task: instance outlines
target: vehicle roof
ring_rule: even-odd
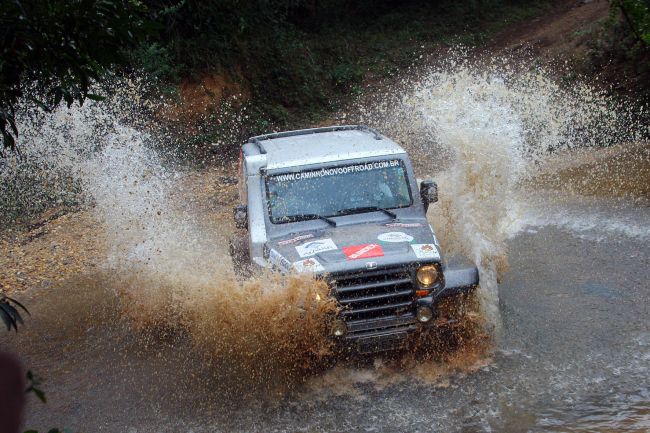
[[[372,129],[361,125],[346,125],[284,132],[275,134],[270,134],[251,138],[248,142],[256,145],[260,153],[266,155],[266,169],[275,169],[337,161],[401,154],[406,153],[399,145]]]

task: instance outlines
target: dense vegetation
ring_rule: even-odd
[[[626,95],[632,99],[645,104],[650,98],[650,0],[610,0],[610,10],[609,19],[604,23],[592,26],[590,30],[585,31],[588,41],[589,55],[585,62],[577,67],[578,71],[588,76],[597,76],[611,86],[615,92]]]
[[[0,62],[0,129],[6,147],[13,148],[17,130],[14,123],[15,104],[22,97],[26,84],[37,80],[44,96],[33,102],[47,110],[64,100],[68,105],[97,97],[89,93],[89,84],[114,66],[141,68],[170,90],[182,79],[200,78],[207,71],[219,71],[248,89],[257,111],[276,123],[285,124],[292,118],[310,118],[330,109],[340,97],[356,93],[363,77],[384,76],[412,63],[425,47],[423,41],[438,43],[460,36],[464,42],[476,42],[495,25],[535,13],[544,1],[506,0],[423,1],[419,0],[207,0],[43,0],[36,1],[0,0],[0,32],[2,39]]]
[[[479,42],[491,32],[509,22],[538,13],[548,1],[502,0],[444,0],[433,2],[418,0],[248,0],[171,1],[146,1],[162,30],[158,37],[141,45],[133,56],[148,72],[167,81],[194,75],[197,79],[202,72],[216,68],[226,72],[249,86],[257,108],[264,110],[275,122],[284,123],[290,118],[306,114],[315,115],[335,104],[340,96],[358,93],[362,79],[385,76],[412,64],[421,54],[436,44],[453,41],[473,44]]]
[[[83,103],[86,98],[100,99],[89,92],[92,80],[98,80],[107,69],[124,62],[124,50],[134,45],[143,38],[146,26],[142,16],[144,10],[136,1],[50,0],[24,1],[15,0],[0,0],[0,128],[5,148],[15,149],[15,137],[18,133],[14,119],[16,102],[21,98],[28,83],[37,82],[43,96],[36,99],[30,94],[31,101],[47,111],[64,100],[69,106],[76,102]]]
[[[619,11],[636,40],[645,46],[650,45],[650,0],[612,0],[611,4],[614,15]]]
[[[508,23],[535,15],[554,1],[549,0],[440,0],[435,2],[420,0],[34,0],[0,0],[0,33],[2,40],[0,59],[0,129],[5,147],[13,148],[17,130],[14,123],[15,104],[22,96],[27,83],[38,82],[43,96],[34,102],[46,110],[64,100],[68,105],[98,96],[89,93],[90,83],[118,64],[122,70],[142,69],[172,96],[180,81],[198,81],[208,73],[217,72],[240,84],[252,101],[253,118],[268,120],[282,127],[292,123],[312,122],[350,96],[360,92],[360,84],[390,75],[416,62],[421,55],[444,43],[478,44]],[[606,52],[605,60],[622,56],[636,67],[646,68],[647,46],[650,41],[650,0],[611,0],[613,21],[626,35],[615,34],[608,40],[594,42],[597,53]]]

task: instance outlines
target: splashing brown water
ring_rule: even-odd
[[[418,335],[404,354],[390,355],[368,369],[354,360],[322,376],[322,370],[330,365],[332,348],[325,326],[335,307],[327,298],[324,284],[307,277],[260,275],[244,283],[235,279],[226,250],[227,240],[231,233],[230,208],[234,201],[235,186],[217,192],[218,178],[232,176],[233,166],[198,174],[163,163],[155,145],[159,137],[127,125],[128,107],[119,113],[104,113],[94,104],[25,124],[32,137],[43,137],[64,151],[39,155],[42,139],[23,151],[35,158],[41,158],[71,174],[86,200],[93,205],[89,236],[98,237],[102,247],[95,247],[96,262],[83,267],[90,277],[119,296],[120,312],[130,319],[131,328],[147,336],[155,344],[176,333],[187,334],[196,355],[212,366],[215,376],[227,379],[233,393],[248,394],[253,390],[282,392],[306,381],[314,372],[320,375],[309,386],[328,387],[337,382],[343,390],[353,384],[371,380],[379,386],[415,376],[444,384],[446,374],[457,369],[471,370],[489,359],[490,340],[485,326],[498,326],[498,274],[507,268],[506,239],[522,227],[519,223],[521,199],[520,187],[531,175],[531,168],[546,161],[550,150],[567,148],[582,143],[596,145],[623,140],[618,128],[624,116],[611,107],[606,97],[586,87],[576,92],[565,91],[543,73],[504,71],[484,73],[463,62],[448,70],[436,71],[416,82],[396,105],[380,103],[364,112],[360,120],[376,127],[405,146],[414,158],[420,177],[435,176],[441,188],[441,203],[432,208],[430,218],[447,254],[465,254],[481,267],[480,307],[470,300],[469,311],[458,315],[458,305],[447,305],[435,332]],[[601,143],[591,129],[595,122],[603,122],[597,131],[603,138]],[[91,139],[97,148],[89,153],[85,147]],[[51,183],[67,189],[70,182]],[[88,315],[104,322],[105,315]]]
[[[387,135],[401,143],[413,157],[419,177],[436,179],[440,190],[440,203],[431,209],[429,219],[437,231],[444,251],[449,255],[459,254],[472,259],[479,268],[481,283],[480,295],[482,311],[488,323],[499,329],[498,291],[497,282],[508,269],[507,240],[524,227],[524,214],[531,202],[541,208],[536,197],[539,191],[527,190],[525,186],[554,187],[556,191],[585,193],[597,191],[618,177],[622,187],[639,194],[647,184],[647,155],[637,158],[648,151],[634,152],[627,149],[647,149],[648,125],[644,117],[647,110],[643,101],[619,101],[602,90],[583,82],[575,82],[568,86],[561,85],[551,72],[539,68],[529,59],[505,57],[473,60],[472,53],[461,48],[452,51],[446,61],[394,85],[402,91],[372,96],[371,101],[365,101],[345,118],[375,126]],[[624,152],[611,152],[595,170],[584,171],[594,167],[585,161],[586,157],[614,145],[625,148]],[[621,173],[614,167],[629,167],[632,163],[642,166],[637,179]],[[550,162],[559,159],[574,161],[573,169],[561,170]],[[555,156],[560,151],[566,156]],[[618,171],[617,176],[607,176]]]
[[[220,220],[212,221],[213,211],[187,205],[188,195],[198,198],[206,194],[205,187],[210,177],[176,179],[171,183],[152,167],[153,156],[149,155],[138,163],[137,147],[110,148],[100,157],[101,165],[108,165],[121,174],[110,176],[125,179],[125,189],[104,194],[106,182],[94,176],[92,183],[102,186],[94,195],[97,205],[95,210],[109,232],[109,258],[106,262],[116,276],[112,283],[121,297],[125,313],[140,331],[164,335],[180,330],[189,334],[198,355],[204,357],[220,377],[228,378],[228,392],[240,396],[259,393],[282,393],[306,382],[315,374],[330,366],[338,353],[330,338],[327,325],[336,308],[325,283],[305,275],[291,275],[284,277],[267,272],[245,281],[235,279],[224,245],[231,229]],[[391,368],[382,372],[401,370],[404,378],[416,373],[418,362],[449,362],[462,352],[475,359],[489,347],[482,322],[478,316],[465,315],[458,308],[475,309],[474,298],[465,303],[449,303],[435,332],[424,333],[412,342],[405,353],[390,361]],[[134,224],[142,213],[148,216],[144,223]],[[172,196],[170,185],[175,188]],[[176,194],[180,188],[184,194]]]
[[[221,376],[230,378],[230,392],[246,395],[252,391],[282,392],[304,382],[311,372],[317,370],[332,351],[327,325],[336,307],[328,296],[326,284],[309,276],[291,275],[283,277],[266,271],[244,282],[235,278],[226,247],[231,228],[219,218],[214,222],[214,209],[203,209],[195,203],[212,179],[200,179],[201,185],[192,185],[197,180],[180,173],[169,175],[156,160],[155,156],[129,142],[128,148],[121,145],[107,147],[94,163],[113,168],[108,177],[96,176],[87,184],[97,204],[95,209],[108,231],[109,255],[106,265],[117,275],[113,283],[123,301],[124,311],[138,330],[163,334],[186,331],[192,341],[198,356],[202,356]],[[106,187],[116,178],[125,180],[122,189]]]
[[[479,313],[479,298],[470,294],[460,300],[446,299],[439,306],[439,315],[432,327],[424,329],[413,335],[401,351],[380,353],[369,356],[350,355],[338,356],[337,362],[310,379],[302,389],[308,398],[317,401],[323,401],[335,396],[362,396],[362,389],[369,386],[376,391],[380,391],[390,386],[407,383],[416,383],[442,387],[449,386],[449,378],[456,374],[475,372],[492,362],[491,354],[492,342],[490,334],[486,331],[485,320]]]
[[[332,354],[332,344],[327,330],[328,317],[336,310],[333,302],[327,300],[325,284],[306,277],[291,276],[284,279],[274,276],[242,282],[221,278],[217,275],[212,284],[197,284],[191,281],[159,283],[159,278],[140,277],[118,283],[121,288],[138,287],[138,292],[124,290],[121,298],[124,312],[130,318],[135,329],[155,337],[179,333],[188,333],[197,356],[202,358],[215,370],[215,375],[227,379],[230,386],[227,393],[235,397],[261,393],[282,393],[302,383],[321,367],[325,359]],[[148,292],[156,297],[142,296]]]

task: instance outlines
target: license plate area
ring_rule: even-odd
[[[360,338],[357,342],[357,348],[359,352],[364,354],[401,349],[406,342],[407,332],[400,332],[398,333],[389,334]]]

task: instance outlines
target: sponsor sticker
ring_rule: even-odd
[[[363,245],[351,246],[345,247],[342,249],[348,260],[352,260],[369,258],[385,256],[381,245],[377,244],[365,244]]]
[[[413,241],[413,237],[403,232],[389,232],[387,233],[383,233],[378,236],[378,240],[384,242],[392,243],[403,242],[409,242]]]
[[[332,240],[331,238],[326,238],[328,239],[323,239],[311,241],[295,247],[300,257],[304,258],[313,256],[321,252],[339,249]]]
[[[411,246],[417,258],[424,259],[439,259],[440,255],[437,247],[433,244],[412,244]]]
[[[413,228],[422,227],[422,223],[402,223],[397,222],[393,223],[386,223],[385,226],[391,228]]]
[[[306,179],[311,179],[355,173],[382,169],[399,166],[401,163],[399,159],[391,160],[377,161],[359,164],[338,167],[324,168],[308,171],[289,173],[272,176],[277,182],[294,182]]]
[[[287,272],[291,269],[291,263],[283,256],[279,252],[272,248],[269,252],[269,262],[276,267],[281,270]]]
[[[290,239],[282,240],[277,243],[281,246],[298,243],[304,240],[314,238],[314,234],[303,234],[305,235],[300,235]]]
[[[313,258],[303,260],[299,261],[293,263],[294,268],[299,272],[320,272],[325,270],[323,266],[319,263],[317,259]]]

